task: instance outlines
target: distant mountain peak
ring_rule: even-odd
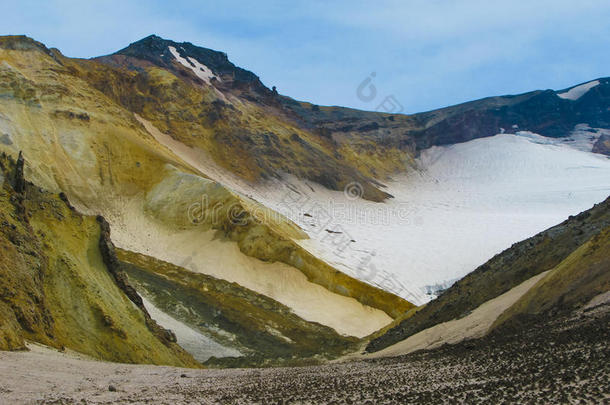
[[[600,85],[604,85],[608,84],[608,78],[600,78],[598,79],[579,84],[563,90],[557,91],[557,96],[563,99],[574,101],[578,100],[590,90]]]
[[[226,53],[195,45],[189,42],[177,42],[159,37],[158,35],[152,34],[118,51],[113,55],[121,55],[148,61],[156,65],[166,68],[171,68],[174,61],[193,71],[196,76],[207,82],[210,78],[215,77],[220,81],[225,80],[230,81],[262,84],[255,74],[239,67],[230,62]]]

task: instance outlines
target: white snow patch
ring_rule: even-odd
[[[146,298],[142,297],[144,305],[153,319],[161,326],[172,331],[176,335],[177,343],[194,357],[197,361],[204,362],[213,356],[218,358],[227,357],[238,357],[243,355],[237,349],[224,346],[208,336],[206,336],[162,311]]]
[[[180,56],[180,55],[174,46],[169,46],[168,48],[177,61],[184,66],[192,70],[195,74],[198,77],[206,83],[210,84],[210,79],[215,78],[219,81],[222,80],[214,74],[211,69],[206,66],[190,56],[186,59]]]
[[[546,137],[540,135],[529,131],[518,131],[515,135],[526,138],[535,143],[549,145],[564,145],[580,151],[591,152],[598,139],[603,135],[610,135],[610,130],[601,128],[592,128],[587,124],[577,124],[567,137],[556,138]]]
[[[599,80],[595,80],[572,88],[567,91],[562,93],[558,93],[557,96],[563,99],[566,99],[574,101],[577,100],[585,94],[591,89],[600,84]]]
[[[562,138],[561,142],[578,150],[587,152],[591,152],[595,144],[602,135],[610,136],[610,130],[601,128],[592,128],[587,124],[578,124],[567,138]]]

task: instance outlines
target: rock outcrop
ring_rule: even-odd
[[[69,348],[99,359],[122,362],[164,364],[178,366],[199,367],[198,363],[178,346],[172,333],[158,326],[150,317],[136,291],[130,286],[126,276],[120,269],[108,231],[108,224],[80,214],[57,195],[45,191],[23,178],[25,162],[22,154],[16,162],[3,153],[0,157],[1,178],[14,179],[13,183],[4,180],[0,196],[0,349],[9,350],[26,349],[25,340],[37,342],[60,349]]]

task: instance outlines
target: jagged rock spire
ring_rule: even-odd
[[[24,166],[25,163],[22,151],[20,151],[16,164],[14,178],[14,182],[13,187],[15,191],[19,194],[24,194],[25,190]]]

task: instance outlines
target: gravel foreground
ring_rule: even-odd
[[[349,404],[420,403],[465,402],[470,403],[610,403],[610,307],[605,305],[585,312],[581,311],[551,322],[529,322],[526,333],[515,335],[506,333],[400,357],[329,364],[321,366],[290,368],[204,370],[181,369],[166,367],[124,365],[92,361],[39,348],[27,353],[0,352],[0,403],[83,404],[131,403],[136,404],[173,404],[256,403],[271,404],[292,403],[315,404],[326,403]]]

